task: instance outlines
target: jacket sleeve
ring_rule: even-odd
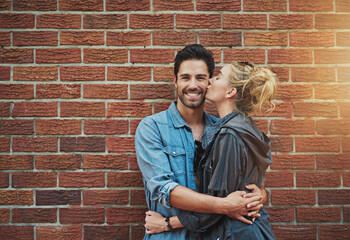
[[[241,178],[240,174],[243,170],[244,164],[241,164],[241,158],[244,157],[244,150],[237,140],[236,135],[229,133],[223,133],[218,135],[211,150],[213,158],[206,161],[212,161],[212,176],[208,188],[209,193],[208,194],[219,197],[225,197],[230,193],[234,191],[236,186],[238,185]],[[226,215],[214,214],[207,214],[184,211],[186,210],[177,209],[177,215],[180,221],[185,227],[186,229],[197,232],[204,232],[209,228],[219,222]]]
[[[171,170],[170,164],[167,156],[163,150],[164,148],[160,136],[159,130],[151,118],[146,118],[142,120],[137,129],[135,137],[135,145],[137,160],[140,169],[145,183],[145,187],[149,190],[152,201],[157,201],[165,207],[170,209],[170,192],[179,184],[175,182],[174,174]]]

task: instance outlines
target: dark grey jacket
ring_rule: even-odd
[[[266,170],[272,162],[271,158],[270,139],[263,133],[258,128],[252,119],[241,114],[235,111],[221,119],[211,128],[205,134],[202,139],[205,152],[199,161],[197,174],[199,179],[199,184],[198,188],[199,192],[220,197],[224,197],[233,192],[238,190],[243,191],[245,186],[249,184],[256,184],[259,188],[263,181]],[[188,229],[196,233],[197,239],[270,239],[275,239],[269,220],[269,215],[263,208],[260,212],[261,216],[251,225],[243,223],[238,220],[232,219],[224,215],[212,214],[204,214],[185,211],[178,209],[177,215],[184,226]]]

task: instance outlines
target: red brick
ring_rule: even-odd
[[[156,45],[167,46],[180,46],[187,45],[192,43],[197,42],[197,35],[195,32],[183,31],[156,31],[154,32],[153,33],[153,45],[158,46]]]
[[[146,210],[147,212],[147,208],[142,207],[117,207],[113,208],[108,208],[106,212],[107,219],[107,223],[142,223],[144,222],[145,214]]]
[[[36,134],[39,135],[76,135],[81,134],[81,120],[55,119],[46,120],[42,119],[38,119],[37,121],[36,119]]]
[[[342,150],[345,152],[350,152],[350,137],[343,137],[342,140]]]
[[[134,137],[109,137],[108,140],[108,151],[111,152],[135,152],[134,141]]]
[[[288,82],[289,80],[289,71],[290,73],[289,67],[268,67],[270,70],[276,74],[279,82]]]
[[[335,102],[296,102],[293,104],[294,110],[294,116],[299,117],[336,117],[338,116],[338,112],[337,105]]]
[[[10,152],[10,138],[8,137],[0,137],[0,152]]]
[[[340,182],[341,176],[339,172],[297,172],[296,175],[296,186],[299,187],[339,187],[341,182],[341,180]]]
[[[84,98],[99,99],[127,99],[128,97],[128,86],[123,84],[85,84],[83,89],[84,93]]]
[[[79,190],[37,190],[36,193],[36,205],[40,206],[41,205],[79,205],[81,202],[81,191]]]
[[[1,13],[0,16],[0,28],[34,28],[35,16],[34,14],[26,14],[20,13],[22,14],[12,13]]]
[[[34,133],[34,121],[32,120],[0,120],[0,135],[30,135]]]
[[[340,208],[330,207],[298,207],[296,210],[297,218],[297,222],[339,222],[341,219],[341,210]]]
[[[77,48],[66,48],[62,49],[37,49],[36,52],[36,62],[39,63],[81,63],[81,50]]]
[[[343,117],[350,117],[350,103],[348,102],[341,102],[339,103],[340,111],[340,116]]]
[[[10,75],[11,71],[10,67],[6,66],[0,66],[0,81],[6,81],[10,80]]]
[[[83,17],[83,28],[86,29],[123,29],[127,28],[127,15],[123,14],[84,14]]]
[[[136,134],[136,129],[141,120],[139,119],[135,120],[130,120],[130,134]]]
[[[315,121],[313,120],[271,120],[271,126],[270,128],[271,134],[278,135],[291,135],[289,134],[296,135],[314,135],[315,133]]]
[[[315,17],[315,28],[318,29],[350,29],[350,14],[316,14]]]
[[[268,51],[268,63],[271,64],[300,64],[311,64],[312,62],[312,50],[308,49],[271,49],[269,50]]]
[[[333,189],[331,190],[318,190],[318,203],[321,205],[339,205],[348,204],[350,197],[350,190],[346,189],[336,190],[337,189]]]
[[[61,31],[60,34],[60,44],[63,45],[103,45],[105,41],[104,40],[104,32],[100,31]]]
[[[322,170],[350,170],[350,154],[321,154],[317,155],[317,169]]]
[[[267,109],[263,107],[261,111],[258,110],[253,112],[252,115],[253,116],[267,117],[265,116],[274,117],[289,117],[289,119],[292,115],[292,103],[290,102],[276,102],[274,111],[270,113],[266,113],[266,111]]]
[[[208,50],[212,52],[215,64],[216,63],[221,63],[221,58],[222,60],[221,53],[221,49],[212,49],[208,48]],[[217,67],[213,69],[215,70],[214,71],[219,68]],[[218,70],[217,74],[219,72]]]
[[[350,45],[350,32],[337,32],[336,35],[336,40],[337,46],[345,47],[349,47]]]
[[[6,32],[0,31],[0,46],[10,46],[11,44],[11,32]]]
[[[275,205],[314,205],[316,202],[316,191],[314,190],[310,190],[300,189],[296,190],[292,189],[294,190],[272,190],[271,192],[272,198],[272,204]]]
[[[272,29],[312,29],[313,27],[313,15],[311,14],[271,14],[269,18],[269,28]]]
[[[10,217],[10,209],[2,208],[0,210],[0,223],[9,223]]]
[[[330,239],[335,240],[348,239],[350,234],[350,230],[349,225],[320,225],[319,228],[319,239],[322,240],[326,240]]]
[[[287,0],[277,0],[273,1],[265,0],[244,0],[243,3],[243,10],[246,11],[268,12],[285,12],[287,9]]]
[[[77,14],[43,14],[38,16],[37,17],[37,22],[36,24],[37,28],[46,28],[65,29],[77,29],[81,28],[81,15]]]
[[[152,114],[152,104],[150,103],[144,103],[141,101],[136,102],[132,101],[134,102],[124,102],[108,103],[108,117],[144,117]]]
[[[336,11],[339,12],[350,12],[350,5],[348,1],[346,0],[337,0],[336,3]]]
[[[9,173],[7,172],[0,172],[0,188],[8,188],[9,186]],[[3,220],[2,221],[2,217],[3,211],[2,213],[0,208],[0,224]]]
[[[0,84],[0,99],[32,99],[34,94],[34,87],[33,85],[23,84]]]
[[[0,117],[9,117],[10,115],[10,103],[7,103],[3,102],[1,103],[0,104]]]
[[[288,100],[295,99],[312,99],[313,97],[313,85],[309,84],[279,84],[277,87],[276,99]]]
[[[323,135],[350,135],[350,119],[344,120],[343,120],[322,119],[321,119],[317,121],[317,133]]]
[[[172,102],[155,102],[154,105],[154,113],[158,113],[160,112],[168,109],[171,103]]]
[[[288,34],[285,32],[245,32],[244,35],[244,45],[247,46],[287,46],[288,42]]]
[[[337,137],[299,137],[295,138],[295,147],[297,152],[338,152],[340,149],[340,139]]]
[[[55,66],[47,66],[49,67],[43,66],[32,66],[28,67],[14,67],[13,70],[13,80],[16,81],[54,81],[58,80],[58,68]]]
[[[11,154],[13,155],[0,155],[0,169],[3,170],[16,170],[33,169],[33,156],[29,155],[15,155]]]
[[[128,62],[128,50],[126,49],[105,49],[99,48],[101,49],[84,49],[84,63],[124,63]]]
[[[223,50],[224,58],[224,63],[230,63],[233,61],[244,61],[253,62],[257,64],[260,63],[265,63],[265,50],[263,49],[225,49]]]
[[[81,164],[81,157],[82,156],[78,155],[54,154],[56,155],[37,155],[36,158],[36,167],[37,169],[56,170],[64,170],[69,169],[73,170],[75,169],[79,169]]]
[[[58,42],[58,33],[53,31],[18,31],[14,32],[13,33],[13,46],[57,46]]]
[[[57,1],[55,0],[14,0],[13,3],[13,10],[16,11],[53,11],[57,10]]]
[[[343,172],[343,186],[348,187],[350,187],[350,172]],[[345,216],[345,211],[344,214]],[[350,217],[349,219],[348,222],[350,219]]]
[[[144,226],[137,226],[135,225],[134,227],[134,225],[130,228],[132,229],[131,232],[131,239],[133,240],[142,239],[144,235],[145,229],[144,231]]]
[[[11,0],[4,0],[0,2],[0,10],[3,11],[7,10],[11,10]]]
[[[265,14],[223,14],[223,29],[267,29],[267,15]]]
[[[290,0],[289,3],[289,11],[296,12],[314,12],[312,11],[318,12],[333,11],[333,0],[320,0],[310,1],[306,2],[302,0]]]
[[[335,80],[335,69],[330,67],[297,67],[291,69],[291,77],[293,82],[334,82]]]
[[[60,140],[60,151],[65,152],[104,152],[105,150],[105,138],[103,137],[62,137]]]
[[[135,205],[146,205],[145,193],[144,190],[131,190],[130,195],[130,204]]]
[[[83,193],[83,204],[86,205],[121,205],[128,204],[129,200],[129,191],[127,190],[84,190]]]
[[[28,49],[10,48],[12,49],[7,48],[5,49],[0,49],[0,63],[19,63],[17,64],[24,63],[32,63],[34,62],[34,58],[33,49]]]
[[[105,104],[102,102],[61,102],[60,107],[61,105],[61,117],[104,117],[105,115]]]
[[[203,31],[199,33],[199,37],[201,45],[206,46],[230,46],[228,47],[236,46],[240,46],[242,45],[241,34],[240,32],[232,31]]]
[[[57,214],[57,209],[33,208],[20,208],[18,209],[13,209],[12,212],[12,222],[15,223],[54,223],[58,220],[56,220]]]
[[[270,172],[266,172],[265,179],[266,177],[266,184],[265,182],[266,187],[270,188],[271,187],[293,187],[294,185],[294,176],[293,172],[288,171],[284,171],[272,172],[268,171]]]
[[[344,207],[344,222],[350,222],[350,207]]]
[[[151,68],[149,67],[136,67],[130,66],[132,67],[107,67],[107,80],[110,81],[150,81],[151,79]]]
[[[57,150],[57,138],[53,137],[14,137],[12,141],[13,141],[12,150],[15,152],[56,152]]]
[[[130,170],[139,170],[139,169],[138,165],[137,160],[135,153],[134,155],[129,155],[129,160]]]
[[[107,186],[110,187],[141,187],[143,186],[142,175],[140,172],[109,172],[107,176]]]
[[[53,117],[57,116],[58,113],[57,104],[56,102],[15,102],[12,111],[12,116],[17,117],[45,117],[45,116],[49,117]]]
[[[312,240],[317,239],[317,226],[315,225],[273,225],[273,230],[275,234],[276,239],[283,240],[295,240],[295,239]]]
[[[37,226],[36,229],[36,235],[37,239],[63,239],[80,240],[82,236],[81,226],[58,226],[54,225],[56,226]]]
[[[132,29],[172,29],[174,26],[174,15],[172,14],[131,14],[129,17],[129,27]],[[178,25],[177,28],[181,28]],[[177,18],[177,22],[179,21]]]
[[[120,239],[129,239],[129,227],[127,226],[84,226],[84,239],[88,240],[101,239],[107,240]],[[144,230],[143,233],[142,238],[144,234]]]
[[[297,47],[330,47],[335,45],[335,36],[333,32],[291,32],[290,35],[290,46]]]
[[[107,11],[145,11],[150,10],[150,1],[148,0],[129,0],[125,2],[126,1],[114,0],[106,0],[106,7]]]
[[[6,225],[2,225],[1,227],[0,225],[0,230],[3,239],[12,239],[29,240],[33,240],[34,238],[34,226],[26,226]]]
[[[74,224],[93,223],[103,223],[104,221],[104,209],[102,208],[87,208],[76,207],[72,208],[60,208],[59,211],[59,220],[61,224]]]
[[[141,84],[130,85],[130,99],[138,100],[149,99],[174,99],[175,97],[175,86],[172,84],[153,84],[151,85]]]
[[[13,173],[12,174],[12,186],[16,188],[36,188],[41,187],[45,188],[56,187],[57,185],[57,174],[53,172],[15,172]]]
[[[174,60],[174,50],[172,49],[131,49],[130,52],[130,62],[135,63],[172,63]]]
[[[32,205],[33,203],[33,191],[31,190],[0,190],[0,204],[3,205]]]
[[[315,63],[318,64],[332,64],[341,63],[346,64],[350,62],[350,50],[342,49],[317,49],[314,51]]]
[[[270,137],[271,141],[271,148],[273,152],[291,152],[293,149],[293,139],[290,137]]]
[[[107,155],[84,155],[83,158],[83,168],[86,169],[128,169],[128,156],[125,154],[119,154],[117,155],[113,154],[109,154]]]
[[[191,29],[216,28],[220,28],[221,26],[221,15],[217,14],[177,14],[176,17],[176,28],[181,29]]]
[[[254,121],[259,129],[263,132],[267,134],[268,132],[268,120],[262,119],[254,119]]]
[[[76,84],[37,84],[36,87],[36,98],[41,99],[47,99],[58,98],[62,99],[80,98],[81,94],[80,85]]]
[[[59,187],[71,187],[75,188],[88,187],[105,187],[104,174],[103,172],[60,172],[59,177]]]
[[[151,45],[151,32],[133,31],[131,32],[107,32],[107,46],[127,46],[125,45],[132,46],[147,46]]]
[[[59,10],[64,11],[103,11],[103,0],[88,0],[81,2],[83,1],[77,0],[60,0],[59,3]]]
[[[265,209],[268,211],[268,212],[270,216],[270,220],[272,223],[275,222],[293,222],[294,220],[294,208],[290,207],[269,207]]]
[[[194,9],[194,2],[191,0],[170,1],[164,0],[154,0],[153,3],[153,10],[156,11],[193,11]]]
[[[197,0],[197,4],[196,9],[200,11],[240,11],[241,9],[241,1],[237,0],[223,0],[219,1],[213,0]]]
[[[87,134],[97,134],[97,135],[101,134],[105,135],[122,134],[127,134],[128,132],[128,121],[124,120],[85,120],[84,123],[84,133]]]
[[[82,66],[74,66],[66,67],[64,66],[60,68],[60,77],[61,81],[104,81],[105,79],[105,67],[103,66],[88,66],[90,67]]]

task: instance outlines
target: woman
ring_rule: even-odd
[[[202,140],[206,147],[203,151],[197,142],[197,156],[194,162],[194,167],[197,171],[198,188],[199,192],[221,197],[225,197],[233,191],[244,190],[244,186],[251,184],[261,185],[267,168],[272,163],[269,138],[259,130],[249,114],[256,109],[261,109],[263,104],[267,103],[270,107],[269,112],[275,107],[271,101],[275,93],[276,85],[276,76],[268,69],[256,67],[252,64],[245,62],[235,62],[222,68],[219,74],[211,79],[207,91],[206,98],[215,104],[221,119],[208,131],[203,135]],[[269,216],[265,209],[261,209],[258,216],[255,220],[247,217],[248,220],[253,220],[253,224],[248,224],[223,215],[195,213],[182,210],[177,210],[177,215],[170,220],[174,225],[170,227],[167,220],[157,212],[146,212],[146,233],[151,234],[167,231],[172,228],[184,227],[195,232],[198,239],[275,239],[269,220]]]

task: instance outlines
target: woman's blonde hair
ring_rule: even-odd
[[[248,115],[253,111],[257,109],[261,110],[262,106],[266,103],[269,107],[268,112],[273,111],[275,107],[274,103],[271,101],[275,96],[277,80],[276,74],[267,68],[257,67],[250,63],[246,62],[234,62],[231,64],[231,71],[229,77],[229,85],[237,89],[238,97],[236,101],[236,107],[238,111],[246,115]]]

